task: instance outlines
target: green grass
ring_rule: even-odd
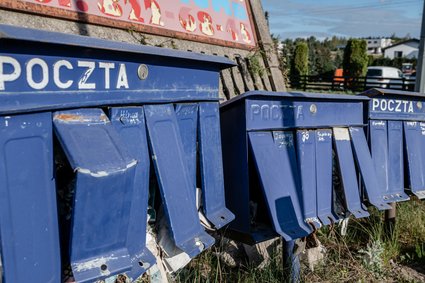
[[[371,217],[362,219],[350,219],[347,235],[343,236],[339,233],[338,227],[326,227],[319,230],[318,237],[327,250],[324,261],[315,268],[314,272],[303,266],[302,282],[419,282],[407,277],[400,272],[394,269],[394,265],[425,266],[425,201],[413,200],[411,201],[397,204],[397,219],[395,227],[391,235],[387,234],[384,224],[384,213],[370,208]],[[195,259],[185,268],[176,275],[176,282],[246,282],[258,283],[267,282],[274,283],[286,281],[282,266],[282,260],[279,250],[276,250],[268,265],[261,269],[244,261],[237,267],[232,268],[225,265],[218,256],[219,247],[213,247],[212,249],[202,254]]]

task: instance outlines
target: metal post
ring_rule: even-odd
[[[395,229],[396,217],[396,203],[394,202],[389,204],[391,205],[391,209],[387,210],[385,210],[385,235],[389,238],[391,238]]]
[[[425,44],[425,0],[424,3],[422,18],[422,22],[420,40],[417,71],[415,89],[416,92],[424,93],[425,91],[425,66],[424,62]]]
[[[287,276],[287,282],[295,283],[300,282],[300,269],[301,271],[299,256],[294,254],[295,240],[286,242],[287,241],[283,240],[283,264],[284,272]]]

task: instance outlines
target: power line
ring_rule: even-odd
[[[349,12],[365,10],[373,8],[390,8],[402,6],[406,6],[409,4],[414,4],[421,2],[421,0],[406,0],[402,1],[396,1],[380,3],[376,3],[372,4],[355,6],[349,7],[342,7],[327,9],[317,9],[308,11],[308,15],[324,15],[345,12]],[[279,16],[285,16],[298,15],[304,11],[298,11],[300,12],[280,13]]]
[[[420,0],[405,0],[401,1],[396,1],[390,2],[378,3],[363,5],[347,7],[342,7],[334,8],[328,9],[330,8],[320,9],[311,10],[308,12],[313,13],[324,13],[333,12],[350,11],[362,9],[376,8],[379,7],[390,7],[395,6],[404,5],[412,3],[420,2]],[[284,13],[281,15],[286,15],[290,13]]]

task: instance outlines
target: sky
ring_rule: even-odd
[[[412,37],[419,38],[420,32],[424,0],[262,0],[263,9],[268,12],[271,34],[278,35],[281,40],[288,38],[307,37],[314,36],[320,39],[333,36],[352,37],[373,37],[390,36],[395,33],[396,36],[403,37],[408,34]]]

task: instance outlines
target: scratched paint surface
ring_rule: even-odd
[[[253,35],[253,28],[248,16],[247,3],[243,0],[177,0],[173,1],[159,0],[42,0],[21,0],[20,2],[38,4],[42,7],[34,7],[29,9],[41,14],[46,13],[42,6],[47,6],[73,12],[84,13],[110,19],[110,25],[114,26],[114,20],[128,22],[134,25],[145,25],[167,30],[201,36],[201,38],[212,38],[241,44],[249,46],[255,46]]]

